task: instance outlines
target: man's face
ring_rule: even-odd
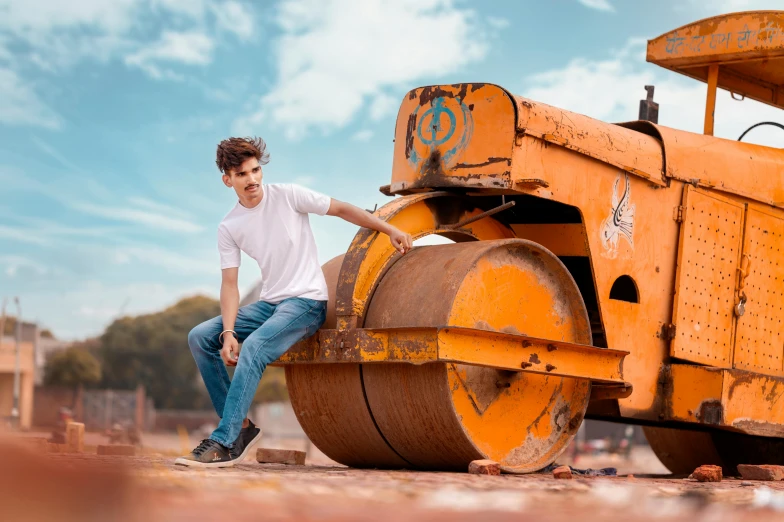
[[[223,180],[225,185],[234,189],[241,202],[249,201],[253,201],[262,196],[261,185],[263,175],[259,161],[255,158],[249,158],[243,162],[240,166],[234,169],[228,169],[223,176]]]

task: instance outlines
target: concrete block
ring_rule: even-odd
[[[741,464],[737,466],[743,479],[748,480],[771,481],[779,481],[784,480],[784,466],[772,465],[755,465]]]
[[[501,471],[500,464],[491,460],[483,459],[485,460],[475,460],[469,463],[468,472],[471,474],[494,475],[500,475]]]
[[[304,465],[306,456],[304,451],[276,449],[258,448],[256,454],[256,460],[260,463],[270,463],[294,465]]]
[[[691,476],[693,478],[701,482],[721,482],[723,477],[722,474],[722,469],[720,466],[710,465],[702,465],[695,469]]]
[[[84,423],[68,422],[66,426],[66,451],[72,453],[82,453],[84,450]]]
[[[553,470],[553,477],[557,479],[571,479],[573,478],[571,470],[569,466],[559,466]]]
[[[97,455],[114,456],[135,456],[136,447],[132,445],[127,445],[114,444],[110,445],[97,445]]]

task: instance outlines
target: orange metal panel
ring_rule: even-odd
[[[784,108],[784,75],[781,70],[784,63],[784,11],[753,11],[723,15],[698,21],[655,38],[648,43],[647,61],[703,81],[708,81],[710,66],[714,65],[722,67],[718,82],[719,87],[777,107]]]
[[[626,125],[656,133],[660,136],[664,150],[667,177],[677,179],[691,184],[741,196],[756,201],[784,209],[784,150],[682,131],[646,122],[633,122]]]
[[[723,386],[724,423],[747,434],[766,436],[784,437],[784,379],[737,370],[724,371],[725,375]]]
[[[745,314],[738,318],[735,346],[734,367],[772,375],[784,375],[784,254],[781,249],[784,244],[784,213],[771,209],[767,209],[757,206],[750,206],[747,213],[744,238],[743,261],[748,260],[747,274],[743,287],[748,300],[746,304]]]
[[[622,373],[622,361],[629,352],[594,347],[580,344],[539,339],[525,336],[467,328],[449,327],[445,328],[397,328],[334,330],[321,330],[319,334],[297,344],[280,358],[274,365],[324,363],[376,363],[405,362],[415,364],[446,362],[488,367],[518,372],[589,379],[596,382],[614,384],[625,384]]]
[[[673,364],[665,367],[669,381],[666,388],[670,390],[670,395],[665,398],[667,407],[665,414],[666,419],[724,427],[752,435],[775,437],[784,437],[784,379],[740,370],[731,370],[681,364]]]
[[[527,239],[542,245],[558,256],[588,256],[587,240],[584,226],[580,224],[522,224],[516,225],[510,225],[517,237]]]
[[[676,326],[676,334],[671,347],[671,356],[684,360],[720,367],[732,367],[732,335],[734,324],[735,284],[742,240],[744,206],[717,195],[691,187],[686,187],[684,198],[673,316],[673,322]]]
[[[517,125],[518,133],[530,135],[581,153],[629,172],[659,185],[665,185],[661,145],[655,138],[620,126],[607,123],[528,99],[517,96],[518,118]]]
[[[668,367],[672,381],[672,394],[667,403],[667,418],[680,421],[696,423],[706,419],[712,405],[721,403],[724,377],[723,370],[712,368],[682,364],[673,364]]]
[[[397,119],[390,191],[394,193],[420,188],[467,186],[508,188],[515,129],[515,107],[511,97],[504,89],[492,84],[474,83],[423,87],[410,91],[402,102]]]

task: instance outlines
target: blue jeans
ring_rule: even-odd
[[[216,430],[209,437],[227,447],[231,447],[238,436],[256,391],[263,372],[268,364],[276,360],[295,343],[314,334],[326,319],[326,302],[296,297],[274,304],[261,301],[239,308],[234,329],[242,346],[233,379],[230,379],[220,354],[222,343],[217,339],[223,328],[222,316],[208,320],[193,328],[188,335],[188,343],[216,411],[221,420]]]

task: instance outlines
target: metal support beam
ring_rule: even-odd
[[[715,111],[716,100],[719,72],[719,65],[710,65],[708,74],[707,93],[704,127],[704,135],[714,135]]]
[[[295,345],[274,364],[279,365],[306,363],[369,363],[402,362],[421,364],[432,362],[446,362],[481,366],[507,370],[587,379],[599,383],[625,385],[622,374],[622,362],[628,352],[476,329],[452,327],[435,328],[401,328],[377,329],[321,330],[319,334]]]

